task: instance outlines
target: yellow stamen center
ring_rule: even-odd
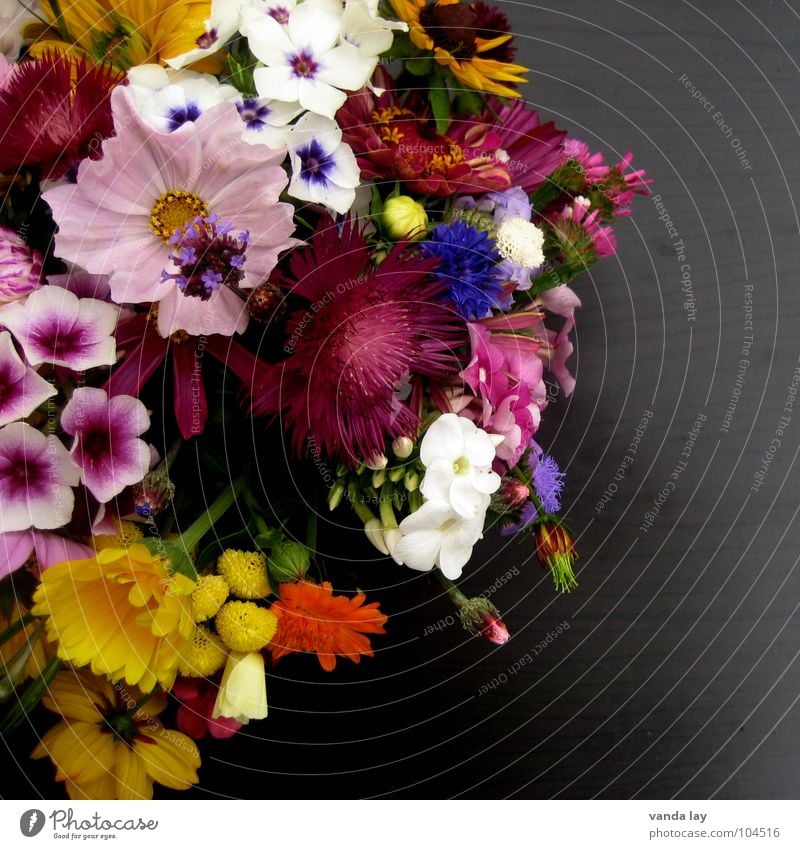
[[[151,211],[150,225],[154,233],[167,244],[177,228],[182,227],[199,216],[207,217],[208,213],[208,208],[204,201],[196,194],[182,190],[169,190],[160,196],[156,201]]]
[[[470,469],[470,463],[468,459],[462,456],[453,462],[453,471],[456,476],[462,476],[468,473]]]

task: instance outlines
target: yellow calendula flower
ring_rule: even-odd
[[[57,18],[53,10],[54,4],[42,3],[40,9],[48,24],[32,23],[25,30],[25,37],[36,39],[29,52],[37,58],[48,50],[74,50],[98,62],[106,62],[123,71],[146,62],[163,64],[200,48],[213,46],[216,33],[208,32],[206,22],[212,18],[212,0],[70,0],[60,3],[61,17]],[[222,68],[216,59],[207,59],[206,66],[198,69],[213,72]]]
[[[116,520],[117,532],[113,534],[103,534],[92,537],[92,544],[95,550],[99,551],[110,548],[127,548],[131,545],[139,541],[144,537],[141,529],[136,523],[124,520]]]
[[[198,782],[199,752],[193,740],[180,732],[165,728],[156,717],[166,705],[164,694],[147,699],[138,688],[116,685],[85,670],[67,669],[56,676],[43,700],[45,707],[62,717],[61,721],[44,735],[32,754],[33,759],[49,756],[56,768],[56,780],[64,782],[70,799],[152,799],[154,782],[183,791]]]
[[[514,85],[526,81],[522,75],[529,69],[511,62],[514,52],[510,45],[512,38],[507,20],[501,12],[481,4],[462,3],[457,0],[391,0],[391,4],[399,18],[408,24],[410,41],[419,49],[431,53],[438,64],[448,68],[460,82],[476,90],[507,97],[520,97]]]
[[[91,665],[92,672],[108,675],[112,681],[123,680],[149,692],[157,683],[168,689],[175,679],[181,654],[194,631],[191,602],[195,582],[185,576],[172,572],[164,559],[150,553],[143,544],[135,544],[126,549],[104,549],[91,558],[60,563],[46,570],[34,595],[33,615],[46,616],[47,638],[58,645],[57,656],[78,666]]]

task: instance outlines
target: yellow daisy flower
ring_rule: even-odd
[[[60,4],[62,15],[57,20],[51,3],[41,3],[41,13],[49,21],[49,26],[39,23],[30,24],[25,31],[26,38],[36,39],[29,52],[37,58],[48,50],[74,49],[98,62],[104,61],[123,71],[137,65],[148,63],[162,64],[199,48],[207,35],[205,22],[211,18],[211,0],[71,0]],[[202,67],[199,62],[194,68],[212,73],[222,69],[219,60],[215,57],[204,60]]]
[[[512,35],[508,30],[508,21],[502,13],[479,4],[461,3],[457,0],[436,0],[430,4],[427,0],[391,0],[391,4],[399,18],[408,24],[410,41],[419,49],[431,53],[439,64],[448,68],[460,82],[476,90],[507,97],[520,97],[519,92],[511,84],[526,82],[523,75],[528,69],[512,62],[513,51],[510,46]]]
[[[34,595],[33,615],[46,617],[47,638],[58,645],[58,657],[77,666],[91,665],[92,672],[108,675],[112,681],[124,680],[149,692],[157,683],[168,689],[174,681],[181,655],[194,631],[191,600],[195,582],[183,575],[171,572],[166,561],[152,553],[142,544],[133,544],[128,549],[115,548],[103,549],[92,558],[61,563],[46,570]]]
[[[185,790],[198,781],[199,752],[193,740],[182,733],[166,729],[156,717],[167,703],[163,694],[140,703],[144,697],[140,690],[112,684],[105,678],[93,675],[86,670],[67,669],[57,675],[43,700],[45,707],[62,717],[61,721],[44,735],[32,754],[33,759],[49,756],[56,767],[56,781],[63,781],[70,799],[152,799],[154,782],[178,790]]]

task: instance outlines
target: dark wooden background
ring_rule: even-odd
[[[638,198],[634,217],[618,226],[619,253],[578,282],[577,391],[549,412],[541,439],[568,470],[567,514],[578,534],[580,588],[570,596],[556,596],[526,546],[488,534],[465,575],[464,591],[477,595],[511,569],[511,577],[493,595],[514,636],[499,650],[448,624],[451,606],[427,577],[381,564],[357,564],[362,583],[394,615],[375,659],[325,675],[311,658],[283,661],[269,678],[271,717],[229,742],[204,744],[203,786],[193,796],[273,797],[796,798],[800,792],[800,649],[797,456],[800,449],[800,401],[780,425],[800,351],[800,244],[795,196],[800,185],[800,7],[796,2],[563,0],[558,3],[506,3],[524,62],[534,69],[526,94],[535,107],[612,159],[631,149],[652,177],[662,210],[650,198]],[[11,754],[2,778],[6,797],[51,795],[50,764],[13,763]],[[645,517],[681,459],[686,461],[650,528],[641,530]],[[640,421],[653,411],[632,466],[617,473]],[[743,344],[752,334],[748,365],[740,366]],[[12,748],[18,757],[30,742],[22,734]],[[706,417],[692,444],[689,434],[700,415]],[[752,302],[752,330],[745,325],[748,296]],[[682,239],[686,259],[678,262],[675,247]],[[352,560],[364,558],[364,549],[353,543]],[[724,418],[733,397],[736,402],[728,428]],[[658,216],[666,210],[678,236]],[[534,658],[535,646],[556,633]],[[753,477],[767,466],[760,487]]]

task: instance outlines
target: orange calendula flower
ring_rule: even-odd
[[[329,581],[319,585],[308,582],[280,584],[280,599],[269,608],[278,618],[278,630],[269,647],[274,661],[292,652],[316,653],[321,666],[327,671],[335,669],[337,656],[347,657],[358,664],[361,655],[373,657],[373,651],[367,634],[383,634],[387,616],[380,612],[378,603],[363,604],[366,598],[362,592],[351,598],[343,596],[334,596]]]
[[[70,799],[152,799],[154,782],[183,791],[198,781],[199,751],[191,738],[179,732],[166,729],[156,717],[166,706],[164,694],[147,699],[138,688],[113,685],[105,678],[93,675],[86,670],[67,669],[56,676],[43,700],[45,707],[62,717],[61,721],[44,735],[32,754],[33,759],[49,756],[56,767],[56,780],[64,782]]]
[[[507,97],[520,97],[514,85],[526,81],[522,75],[529,69],[513,63],[512,35],[505,15],[481,2],[461,3],[457,0],[436,0],[430,3],[425,0],[390,0],[397,15],[409,25],[409,37],[416,47],[430,53],[440,65],[448,67],[460,82],[476,90]]]
[[[43,572],[41,582],[34,595],[33,615],[46,616],[47,639],[58,645],[58,657],[80,667],[91,664],[92,672],[108,675],[114,682],[122,679],[149,692],[157,683],[168,688],[174,682],[182,654],[194,632],[191,597],[196,582],[180,574],[173,573],[164,559],[151,553],[144,545],[137,543],[126,549],[110,548],[99,551],[95,557],[56,564]]]

